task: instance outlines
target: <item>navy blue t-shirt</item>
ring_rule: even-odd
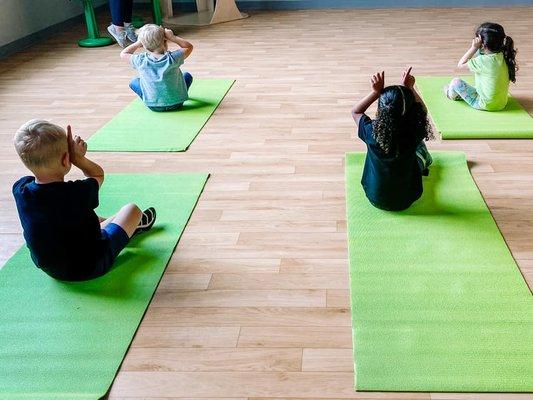
[[[94,178],[73,181],[38,184],[33,176],[26,176],[17,181],[12,188],[27,245],[30,250],[33,261],[40,268],[54,278],[64,280],[76,280],[80,277],[86,276],[93,269],[95,264],[103,255],[105,248],[101,232],[99,220],[94,210],[98,205],[99,184]]]
[[[358,136],[367,144],[367,153],[361,182],[367,197],[376,207],[393,211],[399,211],[407,208],[422,195],[423,190],[422,183],[422,174],[417,159],[416,150],[419,143],[404,143],[401,153],[394,156],[385,154],[374,138],[372,120],[364,113],[359,120]]]

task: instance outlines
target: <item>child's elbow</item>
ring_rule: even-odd
[[[188,58],[191,54],[193,50],[193,46],[191,44],[190,46],[183,48],[183,56],[184,58]]]
[[[359,122],[362,116],[363,116],[363,112],[354,108],[351,113],[353,119],[357,126],[359,125]]]
[[[120,58],[124,60],[128,59],[131,55],[131,54],[123,50],[120,54]]]

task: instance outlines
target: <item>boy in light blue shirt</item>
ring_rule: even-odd
[[[138,31],[138,41],[122,50],[120,55],[122,59],[127,59],[134,69],[138,70],[139,76],[130,82],[130,88],[141,98],[148,108],[154,111],[169,111],[179,109],[188,98],[188,90],[194,80],[188,72],[182,73],[180,67],[193,50],[193,45],[187,41],[174,35],[171,30],[152,24],[147,24]],[[168,42],[173,42],[181,48],[174,51],[168,51]],[[143,47],[148,51],[138,54],[134,54],[136,50]]]

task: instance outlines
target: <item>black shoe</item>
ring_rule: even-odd
[[[155,208],[151,207],[143,211],[143,214],[138,226],[134,232],[133,236],[150,230],[154,224],[156,219],[156,213]]]

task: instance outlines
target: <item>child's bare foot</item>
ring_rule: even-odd
[[[155,222],[156,218],[156,213],[155,208],[151,207],[145,210],[144,209],[141,219],[137,228],[133,234],[133,236],[150,230],[153,226]]]

